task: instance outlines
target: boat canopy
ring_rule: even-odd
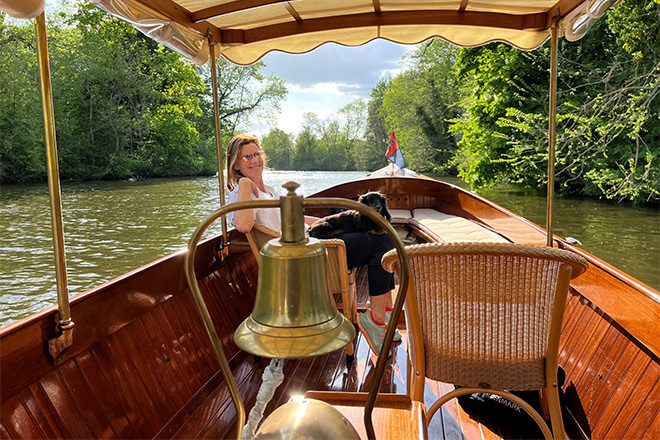
[[[4,11],[14,18],[23,19],[31,19],[36,17],[43,11],[45,4],[45,0],[0,0],[0,11]]]
[[[197,64],[204,64],[208,53],[206,46],[209,37],[219,49],[216,53],[235,63],[244,65],[254,63],[271,50],[297,54],[308,52],[325,43],[332,42],[348,46],[357,46],[378,38],[406,44],[418,43],[433,37],[439,37],[460,46],[469,47],[496,41],[504,42],[525,50],[533,49],[544,43],[550,36],[553,19],[560,19],[560,35],[571,41],[579,39],[615,0],[463,0],[263,0],[87,0],[112,14],[132,24],[143,33],[175,50]],[[20,18],[33,18],[43,6],[43,0],[0,0],[0,8]]]

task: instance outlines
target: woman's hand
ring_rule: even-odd
[[[244,201],[251,200],[250,194],[252,194],[257,198],[259,194],[259,189],[255,183],[251,179],[247,177],[242,177],[238,183],[239,188],[239,192],[238,201]]]

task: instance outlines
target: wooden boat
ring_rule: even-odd
[[[0,433],[2,438],[222,438],[236,437],[236,410],[184,276],[184,249],[72,298],[70,304],[54,306],[0,330]],[[565,428],[570,438],[660,438],[660,293],[568,243],[506,209],[457,187],[431,179],[391,176],[367,178],[329,188],[311,197],[354,197],[369,190],[378,190],[388,197],[389,207],[398,211],[394,223],[400,235],[413,242],[452,241],[443,231],[429,227],[414,214],[422,208],[450,216],[473,231],[513,242],[543,246],[549,243],[581,254],[590,264],[586,273],[572,282],[561,334],[560,361],[565,377],[561,385]],[[107,9],[133,11],[135,24],[154,19],[153,14],[180,35],[169,44],[196,59],[207,40],[192,37],[208,35],[224,56],[245,64],[273,49],[301,53],[329,40],[358,45],[378,36],[409,43],[440,35],[458,44],[469,45],[500,39],[524,48],[534,47],[547,39],[554,19],[567,21],[562,33],[570,38],[577,38],[605,3],[577,0],[529,1],[524,11],[513,2],[450,2],[416,3],[411,11],[401,2],[340,2],[329,11],[306,18],[313,1],[197,2],[193,12],[180,1],[136,0],[102,2]],[[231,371],[247,409],[254,404],[266,362],[239,349],[232,340],[233,331],[251,312],[257,284],[258,265],[244,235],[230,229],[225,235],[206,239],[196,248],[195,273]],[[355,341],[355,360],[349,364],[342,351],[285,362],[285,380],[266,409],[267,414],[294,395],[311,390],[366,391],[374,377],[374,357],[360,334]],[[449,403],[429,428],[430,438],[463,436],[471,438],[539,437],[539,432],[514,410],[498,401],[485,400]],[[380,392],[405,394],[406,344],[395,347],[380,386]],[[450,385],[428,380],[426,397],[431,400],[454,388]],[[357,305],[363,306],[367,297],[364,271],[357,273]],[[32,3],[1,0],[0,8],[12,12]],[[236,20],[245,14],[259,25],[242,28]],[[471,32],[454,32],[457,26],[471,26]],[[61,318],[70,315],[75,322],[75,333],[68,321]],[[386,436],[401,436],[394,425]],[[320,208],[311,214],[323,215],[327,212]]]

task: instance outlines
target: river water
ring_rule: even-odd
[[[62,196],[69,291],[72,296],[164,256],[185,246],[198,224],[219,205],[217,177],[177,179],[154,179],[138,181],[62,183]],[[8,324],[56,303],[53,247],[47,185],[4,185],[0,191],[0,326]],[[586,200],[560,200],[555,200],[555,233],[561,237],[570,236],[580,240],[584,249],[655,288],[660,290],[660,212],[653,208],[634,208]],[[293,180],[301,184],[300,193],[309,195],[329,186],[365,176],[365,172],[320,172],[266,171],[266,182],[277,188],[286,181]],[[545,226],[545,198],[513,188],[500,188],[481,192],[483,196],[540,225]],[[209,234],[220,232],[219,222],[209,230]],[[465,186],[459,179],[447,178],[452,183]]]

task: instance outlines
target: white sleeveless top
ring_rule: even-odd
[[[281,220],[279,208],[259,208],[252,211],[255,213],[255,221],[260,224],[276,231],[281,231]],[[272,186],[265,185],[266,192],[259,191],[258,197],[251,193],[251,200],[279,200],[280,195]],[[236,186],[229,195],[227,199],[227,204],[238,202],[238,186]],[[228,221],[233,225],[233,218],[234,212],[230,212],[227,216]]]

